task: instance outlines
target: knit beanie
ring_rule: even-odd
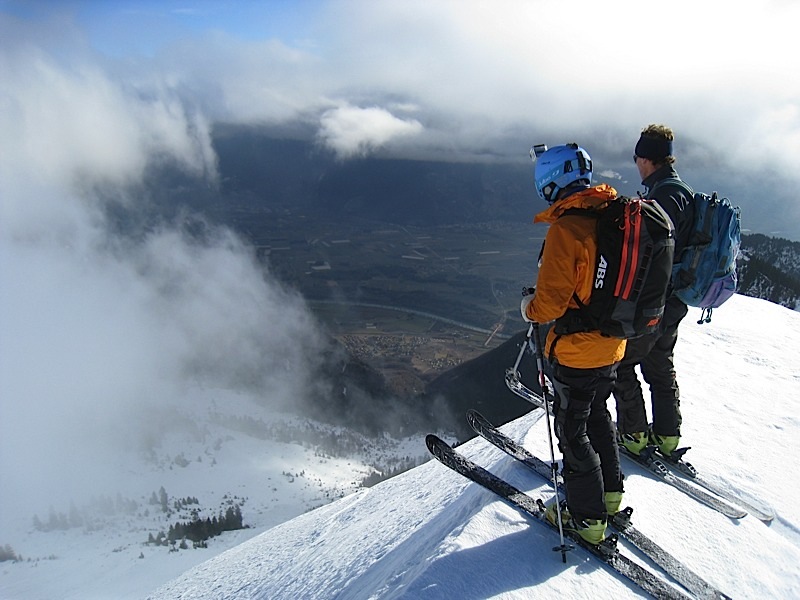
[[[672,154],[672,141],[663,138],[641,135],[635,147],[635,155],[639,157],[648,159],[654,162],[659,162]]]

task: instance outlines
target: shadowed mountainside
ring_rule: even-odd
[[[498,347],[447,371],[430,382],[426,389],[425,397],[430,400],[437,399],[448,407],[455,417],[452,423],[453,429],[461,441],[471,438],[475,435],[464,419],[465,412],[471,408],[477,409],[494,423],[506,423],[530,411],[534,407],[517,396],[506,387],[504,379],[506,369],[513,367],[519,354],[520,349],[526,338],[527,330],[522,330]],[[530,351],[525,351],[519,366],[522,383],[539,394],[542,388],[538,385],[535,359]],[[542,340],[546,336],[547,328],[543,327],[541,331]]]

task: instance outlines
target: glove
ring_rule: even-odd
[[[524,288],[523,291],[523,295],[520,306],[520,310],[523,320],[529,323],[535,322],[528,316],[527,311],[528,307],[534,299],[535,288]]]

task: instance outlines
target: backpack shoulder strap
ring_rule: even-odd
[[[656,189],[669,185],[675,186],[681,188],[688,194],[690,198],[694,196],[694,190],[684,181],[675,177],[667,177],[656,182],[650,190],[650,197],[654,193]]]
[[[603,202],[593,207],[575,207],[566,209],[560,214],[558,218],[569,215],[589,216],[598,217],[616,200],[623,200],[627,198],[623,196],[618,196]]]
[[[561,213],[558,217],[559,218],[570,215],[587,216],[598,216],[599,212],[595,209],[587,208],[568,208]]]

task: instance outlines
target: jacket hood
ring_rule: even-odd
[[[566,210],[573,209],[592,209],[612,200],[618,196],[617,191],[612,187],[607,184],[601,184],[596,186],[577,192],[557,201],[546,209],[535,216],[534,223],[554,223]]]

